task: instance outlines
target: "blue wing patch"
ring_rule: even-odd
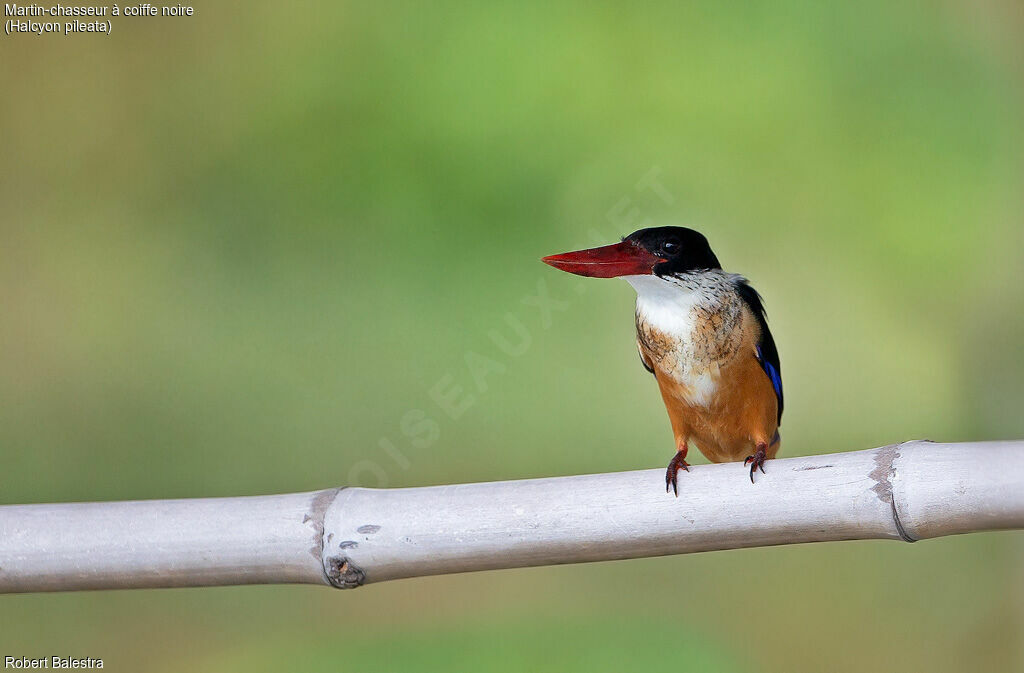
[[[779,400],[783,398],[782,391],[782,383],[781,378],[778,372],[771,362],[767,361],[763,356],[760,344],[757,348],[757,352],[758,358],[769,377],[772,383],[776,395]]]

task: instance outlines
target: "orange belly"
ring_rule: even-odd
[[[754,453],[758,444],[763,443],[767,448],[768,458],[774,458],[779,448],[779,442],[775,441],[777,429],[777,401],[772,384],[756,359],[752,348],[740,353],[730,362],[720,368],[716,387],[706,406],[689,401],[693,396],[685,387],[671,376],[655,369],[656,375],[675,435],[678,450],[682,450],[690,440],[712,462],[739,461]]]

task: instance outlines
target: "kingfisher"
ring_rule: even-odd
[[[623,277],[637,292],[635,314],[636,342],[642,366],[656,378],[670,420],[677,449],[666,470],[666,493],[671,488],[678,498],[678,472],[689,468],[686,458],[690,441],[712,462],[745,461],[752,484],[757,469],[764,473],[764,462],[775,457],[780,447],[779,427],[784,406],[779,353],[768,326],[762,298],[744,276],[724,271],[704,235],[690,228],[673,226],[640,229],[615,244],[545,257],[541,260],[558,269],[580,276],[603,278]]]

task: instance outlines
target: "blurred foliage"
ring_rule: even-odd
[[[707,234],[727,269],[743,272],[764,295],[782,358],[787,395],[782,455],[854,450],[920,436],[947,441],[1024,437],[1024,262],[1023,13],[1018,2],[659,3],[643,6],[573,2],[470,6],[456,3],[206,3],[188,20],[116,20],[113,34],[0,38],[0,283],[0,448],[3,503],[206,496],[310,490],[349,481],[396,486],[660,467],[671,454],[671,435],[656,388],[635,361],[630,287],[618,282],[581,282],[539,264],[542,255],[611,240],[647,223],[695,225]],[[857,542],[415,580],[339,594],[316,588],[276,587],[3,597],[0,648],[5,654],[100,656],[112,670],[597,670],[1006,670],[1024,667],[1024,542],[1018,532],[899,545]],[[429,392],[440,382],[474,397],[457,420],[442,411]],[[515,341],[509,313],[529,335],[521,354],[508,356],[495,346],[492,329]],[[493,359],[491,375],[475,381],[466,353]],[[436,437],[404,432],[423,418],[436,423]],[[535,304],[539,289],[560,303],[549,316]],[[654,172],[667,194],[637,184]]]

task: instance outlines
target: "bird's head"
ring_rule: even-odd
[[[663,276],[710,269],[721,269],[718,259],[712,251],[706,238],[697,231],[683,227],[667,226],[639,230],[626,237],[620,243],[544,257],[542,261],[558,269],[581,276],[604,278],[644,275]]]

